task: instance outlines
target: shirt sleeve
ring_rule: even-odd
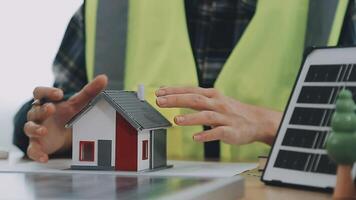
[[[60,47],[53,64],[53,71],[55,79],[54,87],[61,88],[65,93],[73,93],[77,92],[87,83],[85,63],[84,21],[83,17],[84,11],[82,5],[72,18],[68,26]]]
[[[84,54],[85,45],[84,42],[84,31],[83,6],[81,6],[71,19],[67,28],[63,39],[53,64],[53,71],[55,78],[54,87],[61,88],[64,92],[64,94],[72,94],[78,91],[87,83]],[[23,130],[24,125],[27,121],[27,113],[31,108],[32,99],[22,106],[15,116],[13,121],[14,125],[13,140],[13,144],[20,148],[25,154],[29,143],[29,140]],[[70,156],[71,151],[69,149],[68,151],[55,154],[54,157],[63,156]]]

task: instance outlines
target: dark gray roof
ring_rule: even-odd
[[[166,127],[170,127],[171,123],[153,107],[147,102],[139,100],[137,96],[136,92],[129,91],[105,90],[95,97],[95,98],[67,123],[66,127],[71,127],[73,124],[102,98],[112,105],[114,109],[124,117],[132,126],[138,130],[159,128]]]

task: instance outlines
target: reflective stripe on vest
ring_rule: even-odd
[[[308,20],[306,37],[305,44],[306,47],[319,46],[333,46],[337,45],[338,41],[345,15],[348,3],[348,0],[313,0],[309,2]]]
[[[255,14],[240,40],[227,60],[215,84],[215,88],[219,89],[224,94],[246,103],[262,106],[282,111],[287,102],[299,68],[304,47],[308,10],[308,0],[259,0]],[[155,106],[154,90],[163,85],[170,86],[198,86],[196,68],[190,44],[186,21],[184,0],[130,0],[126,54],[124,88],[128,90],[135,90],[138,84],[143,83],[146,87],[146,99]],[[203,159],[203,145],[196,143],[192,140],[192,134],[202,130],[200,126],[184,127],[175,126],[168,131],[168,155],[170,159]],[[86,55],[88,79],[92,80],[93,76],[96,51],[106,51],[106,49],[96,49],[94,44],[99,42],[95,36],[98,0],[87,0],[86,5],[85,19],[86,25]],[[229,161],[235,160],[246,161],[256,160],[258,155],[268,154],[269,146],[260,143],[238,146],[221,144],[221,159]],[[184,109],[159,109],[166,117],[172,121],[175,115],[192,112]]]
[[[128,15],[128,0],[105,0],[99,2],[97,10],[97,21],[96,26],[95,45],[96,45],[95,49],[103,49],[103,51],[95,51],[95,57],[94,61],[96,66],[101,66],[94,68],[94,75],[98,75],[103,73],[107,74],[109,80],[108,84],[107,89],[124,89],[124,73],[125,65],[126,47],[126,43]]]

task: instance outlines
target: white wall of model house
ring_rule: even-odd
[[[105,100],[102,97],[95,105],[76,122],[74,123],[73,128],[73,136],[72,165],[97,166],[98,164],[98,159],[97,155],[98,149],[98,140],[112,140],[112,152],[111,165],[115,167],[115,144],[116,138],[115,134],[116,130],[116,112],[114,108]],[[94,162],[83,161],[79,161],[79,140],[91,141],[95,141],[94,156]]]

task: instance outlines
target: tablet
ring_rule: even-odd
[[[331,131],[330,124],[332,115],[335,109],[335,103],[337,95],[341,89],[346,88],[352,91],[354,100],[356,101],[356,47],[345,47],[341,48],[333,47],[327,48],[317,48],[309,49],[307,53],[297,78],[283,117],[264,172],[261,180],[268,184],[296,186],[329,190],[334,187],[336,180],[336,164],[329,158],[325,149],[325,145],[328,135]],[[353,173],[355,175],[356,169],[354,166]]]

